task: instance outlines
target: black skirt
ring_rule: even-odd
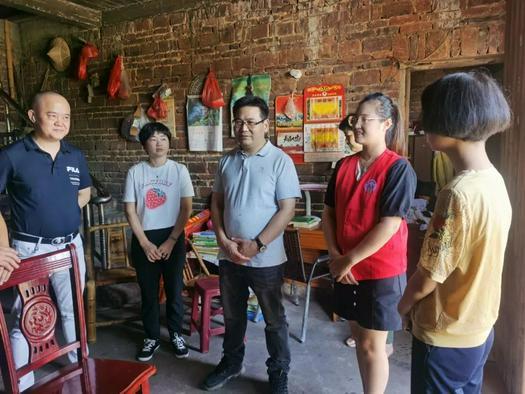
[[[364,328],[382,331],[394,331],[402,329],[402,320],[397,310],[397,306],[400,300],[406,286],[406,276],[403,272],[403,274],[393,277],[381,279],[365,280],[359,281],[359,285],[349,285],[336,282],[334,286],[335,306],[335,312],[340,316],[348,320],[356,321],[360,326]]]

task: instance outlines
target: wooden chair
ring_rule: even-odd
[[[149,378],[156,373],[156,368],[151,365],[127,361],[92,359],[88,358],[83,304],[77,258],[74,245],[68,245],[65,249],[23,260],[18,269],[13,272],[9,281],[0,286],[0,290],[16,287],[22,300],[23,305],[20,321],[21,330],[30,347],[29,363],[17,370],[15,366],[5,317],[0,307],[0,363],[2,376],[5,388],[8,393],[19,394],[18,380],[21,376],[40,368],[71,351],[76,351],[79,361],[62,368],[44,377],[23,393],[102,393],[106,394],[119,393],[149,393]],[[49,274],[66,269],[70,272],[77,341],[60,347],[55,336],[55,327],[58,317],[58,311],[49,294]]]
[[[313,264],[305,263],[303,257],[300,242],[300,236],[298,230],[294,228],[287,228],[284,233],[284,242],[287,258],[284,276],[292,281],[291,287],[293,296],[295,288],[295,280],[306,284],[306,293],[301,332],[299,340],[303,344],[306,339],[306,333],[310,300],[311,289],[313,281],[320,278],[330,278],[330,274],[327,263],[329,259],[328,255],[323,255],[317,258]]]
[[[121,283],[136,282],[136,273],[133,267],[131,267],[128,254],[128,242],[126,233],[129,227],[127,222],[122,223],[104,224],[92,226],[85,229],[85,253],[87,277],[86,287],[87,297],[87,324],[88,342],[96,342],[96,328],[131,321],[140,320],[139,315],[124,319],[113,319],[97,321],[96,304],[96,293],[98,287]],[[96,268],[95,261],[97,254],[100,258],[100,253],[105,253],[106,259],[106,267],[102,266]],[[96,233],[105,243],[102,251],[96,250],[94,241]]]

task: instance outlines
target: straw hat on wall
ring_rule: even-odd
[[[55,70],[60,72],[65,71],[70,64],[71,58],[70,50],[68,45],[66,41],[61,37],[56,37],[51,41],[50,46],[50,50],[46,53],[50,59],[51,63]]]

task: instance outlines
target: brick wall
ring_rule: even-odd
[[[49,87],[63,93],[72,104],[74,126],[69,139],[87,154],[91,170],[117,198],[121,196],[126,172],[130,165],[145,157],[139,144],[124,141],[117,133],[121,119],[132,112],[136,101],[148,105],[151,101],[151,94],[161,81],[169,83],[175,92],[177,111],[177,138],[171,157],[188,165],[196,190],[196,208],[204,207],[210,193],[219,154],[196,154],[187,151],[184,110],[186,92],[193,76],[206,72],[210,63],[216,71],[222,89],[228,99],[231,78],[250,73],[269,73],[272,78],[272,96],[289,93],[294,83],[284,74],[290,67],[304,70],[304,76],[299,82],[298,88],[320,83],[342,83],[346,89],[349,110],[365,93],[381,90],[397,98],[400,84],[399,62],[419,62],[502,53],[503,46],[505,1],[483,0],[336,0],[253,0],[249,1],[215,1],[203,8],[189,9],[93,30],[82,30],[42,21],[20,24],[24,60],[22,70],[24,90],[28,96],[39,89],[47,65],[44,55],[47,44],[56,35],[63,35],[71,44],[73,51],[78,51],[81,44],[75,37],[93,41],[100,50],[101,56],[89,66],[89,72],[99,72],[104,87],[112,60],[117,53],[123,54],[133,89],[133,96],[124,102],[107,100],[104,88],[98,89],[92,104],[87,104],[85,85],[64,74],[51,76]],[[331,173],[331,163],[310,163],[296,166],[302,182],[326,181]],[[224,145],[226,150],[235,145],[228,132],[229,119],[225,113]],[[322,210],[322,196],[313,193],[314,210]]]

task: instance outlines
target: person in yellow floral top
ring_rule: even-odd
[[[483,379],[483,368],[493,343],[493,326],[498,316],[504,255],[512,213],[509,199],[503,178],[490,162],[485,149],[485,142],[491,136],[508,128],[511,116],[508,104],[500,88],[490,76],[479,72],[450,74],[428,86],[422,94],[422,121],[429,145],[435,150],[445,152],[453,163],[457,175],[439,193],[434,214],[425,237],[417,270],[410,279],[398,308],[401,315],[410,315],[413,337],[411,383],[411,393],[459,392],[480,393]]]

